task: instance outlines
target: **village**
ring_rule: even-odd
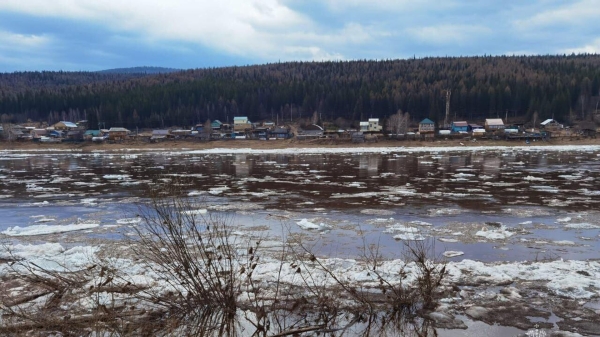
[[[555,138],[595,138],[600,129],[592,122],[583,122],[574,127],[566,126],[553,119],[547,119],[536,125],[519,123],[506,124],[502,118],[487,118],[481,124],[464,121],[454,121],[437,127],[435,122],[426,117],[417,124],[410,124],[407,120],[399,123],[391,117],[383,122],[378,118],[371,118],[358,124],[360,128],[350,128],[342,129],[331,123],[314,124],[310,122],[280,125],[270,121],[254,123],[244,116],[238,116],[233,118],[233,124],[223,123],[218,120],[210,121],[187,128],[175,128],[132,130],[122,127],[115,127],[94,129],[84,120],[76,122],[62,121],[49,125],[45,123],[4,124],[0,127],[0,139],[9,142],[31,142],[48,143],[71,142],[100,142],[116,143],[128,140],[137,140],[152,143],[173,140],[207,141],[216,140],[270,140],[295,139],[299,140],[320,139],[333,139],[355,143],[374,142],[382,139],[432,141],[436,139],[454,139],[464,141],[473,141],[490,139],[497,140],[521,140],[525,141],[548,140]]]

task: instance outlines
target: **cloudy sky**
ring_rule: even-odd
[[[456,56],[521,54],[600,53],[600,0],[331,0],[4,0],[0,0],[0,72],[31,70],[96,70],[147,65],[180,68],[195,68],[263,63],[296,60],[317,60],[388,59],[433,56]]]

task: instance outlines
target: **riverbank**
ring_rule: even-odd
[[[0,150],[47,150],[51,149],[66,150],[76,150],[86,152],[101,150],[107,151],[116,150],[128,150],[133,149],[142,150],[146,149],[157,150],[184,150],[229,149],[254,149],[258,150],[304,148],[390,148],[397,147],[412,148],[435,147],[503,147],[526,146],[571,146],[600,145],[600,138],[568,138],[566,139],[553,139],[549,141],[539,141],[527,143],[523,141],[491,140],[468,141],[462,140],[443,140],[425,141],[389,140],[377,141],[355,144],[347,140],[320,139],[312,140],[294,140],[296,139],[267,141],[253,140],[237,140],[204,142],[183,140],[176,140],[154,143],[138,140],[130,140],[117,143],[70,142],[56,143],[19,142],[0,142]]]

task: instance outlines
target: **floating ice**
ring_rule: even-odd
[[[192,210],[182,211],[182,214],[190,215],[194,215],[205,214],[207,213],[207,209],[194,209],[196,210]]]
[[[130,176],[131,175],[121,174],[123,175],[115,174],[108,174],[103,176],[103,178],[110,180],[124,180],[129,178]]]
[[[405,233],[403,234],[399,234],[394,236],[393,238],[397,240],[410,241],[421,241],[425,240],[425,237],[420,234],[410,233]]]
[[[443,254],[444,256],[449,258],[459,256],[464,255],[464,252],[460,251],[445,251]]]
[[[573,223],[565,225],[565,228],[576,229],[600,229],[600,226],[588,223]]]
[[[27,236],[42,235],[59,233],[89,229],[94,228],[100,225],[96,223],[79,223],[81,224],[58,225],[36,225],[25,227],[18,227],[20,226],[10,227],[1,233],[10,236]]]
[[[388,228],[383,232],[386,233],[393,233],[397,232],[412,233],[418,233],[419,229],[415,227],[409,227],[399,224],[393,224],[395,225],[388,226]]]
[[[307,230],[322,230],[329,229],[332,227],[331,226],[324,223],[316,224],[306,219],[300,219],[302,220],[296,222],[297,225],[301,228]]]
[[[134,217],[136,218],[130,218],[118,219],[116,222],[121,225],[128,224],[137,224],[141,222],[143,220],[139,217]]]
[[[496,229],[489,229],[485,227],[484,227],[474,235],[482,237],[492,240],[500,240],[505,239],[515,234],[511,232],[506,230],[506,226],[502,225],[500,228]]]

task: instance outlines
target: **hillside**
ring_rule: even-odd
[[[181,69],[158,67],[143,66],[143,67],[118,68],[98,71],[98,73],[109,74],[152,74],[169,73],[181,71]]]
[[[316,115],[324,120],[351,123],[371,117],[385,118],[401,109],[409,113],[414,122],[426,117],[438,122],[444,120],[446,89],[451,89],[450,118],[479,121],[487,117],[507,117],[528,122],[536,111],[540,120],[553,117],[562,122],[590,118],[595,108],[600,87],[600,55],[572,55],[568,56],[541,56],[434,58],[376,61],[294,62],[238,67],[198,69],[152,75],[146,74],[56,73],[52,72],[0,74],[0,111],[4,122],[48,121],[88,119],[93,126],[102,121],[106,126],[148,127],[188,126],[210,120],[232,121],[234,116],[248,116],[252,121],[268,119],[289,121]]]

